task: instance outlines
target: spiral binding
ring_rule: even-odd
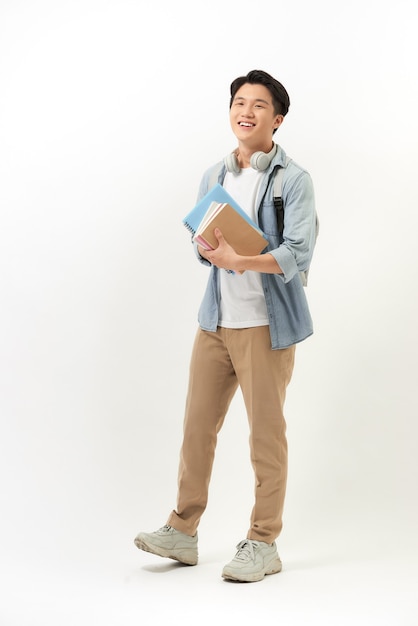
[[[195,234],[195,230],[192,227],[188,222],[183,221],[184,226],[186,227],[189,232],[193,235]]]

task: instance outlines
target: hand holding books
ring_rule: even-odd
[[[215,228],[214,233],[217,243],[215,247],[209,249],[198,244],[199,248],[199,253],[212,264],[220,269],[223,269],[229,273],[234,274],[235,270],[227,269],[236,266],[236,261],[240,259],[240,257],[225,239],[219,228]],[[237,270],[239,274],[244,274],[244,270]]]

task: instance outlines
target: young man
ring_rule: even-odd
[[[184,422],[184,433],[179,466],[177,507],[170,515],[165,526],[155,532],[138,534],[134,542],[140,549],[192,565],[198,561],[197,528],[207,504],[208,491],[217,438],[232,398],[240,385],[249,421],[251,460],[255,477],[255,499],[247,537],[238,544],[235,556],[223,569],[222,576],[226,579],[248,582],[261,580],[265,575],[279,572],[282,568],[275,541],[281,532],[287,475],[287,450],[286,425],[283,413],[286,390],[291,378],[296,344],[312,334],[312,323],[304,290],[304,274],[309,268],[316,237],[316,217],[313,188],[309,174],[292,160],[286,165],[286,154],[272,139],[288,111],[289,97],[283,85],[263,71],[255,70],[231,82],[230,123],[238,142],[236,150],[225,159],[221,167],[217,164],[205,172],[199,189],[199,200],[208,191],[213,169],[219,171],[218,180],[243,209],[259,224],[269,241],[266,251],[259,256],[242,256],[237,254],[219,230],[215,231],[219,244],[212,252],[195,245],[197,259],[211,268],[207,287],[199,312],[199,325],[192,353]],[[285,167],[283,181],[284,226],[281,230],[273,199],[274,175],[279,167]]]

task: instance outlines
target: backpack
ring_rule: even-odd
[[[292,159],[287,156],[286,158],[285,165],[276,169],[273,187],[273,201],[277,216],[277,220],[279,228],[279,233],[282,235],[284,227],[284,206],[282,196],[282,190],[284,170]],[[211,173],[209,184],[209,188],[216,184],[218,181],[218,176],[224,164],[220,163],[218,168],[216,168]],[[303,286],[307,286],[307,282],[309,269],[300,272]],[[318,236],[319,230],[319,222],[317,214],[316,217],[316,226],[315,243]]]

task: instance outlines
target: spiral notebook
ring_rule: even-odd
[[[218,227],[227,241],[239,255],[256,255],[266,248],[268,241],[261,229],[218,182],[197,204],[183,219],[183,223],[199,244],[208,249],[217,247],[217,241],[213,234],[214,229]]]

